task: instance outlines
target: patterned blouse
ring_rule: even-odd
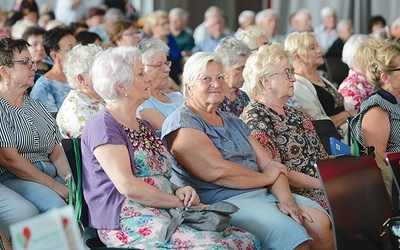
[[[249,126],[252,135],[264,148],[268,150],[271,156],[276,160],[287,166],[289,170],[297,171],[308,175],[317,178],[317,173],[314,165],[318,159],[326,159],[330,157],[323,148],[310,119],[298,109],[284,104],[285,116],[279,114],[272,109],[253,99],[244,110],[240,118]],[[296,189],[292,188],[292,192],[309,198],[317,202],[327,210],[327,205],[325,196],[322,190],[318,189]]]
[[[89,118],[90,118],[106,105],[98,101],[77,90],[71,90],[65,99],[57,115],[57,122],[60,129],[61,133],[64,138],[76,138],[80,137],[84,126]]]
[[[243,111],[244,107],[248,104],[250,100],[247,94],[243,91],[239,89],[235,90],[236,95],[236,99],[233,101],[230,100],[225,96],[224,100],[221,102],[217,108],[217,110],[221,111],[230,112],[237,116],[241,116],[240,115]]]
[[[350,69],[347,77],[340,85],[338,90],[340,94],[344,97],[344,101],[346,110],[358,110],[362,102],[369,96],[373,93],[374,87],[368,83],[365,77],[357,72]]]

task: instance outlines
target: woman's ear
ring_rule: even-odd
[[[79,82],[80,85],[84,87],[87,86],[87,85],[84,78],[81,74],[78,74],[76,77],[78,82]]]
[[[126,90],[122,87],[120,86],[118,81],[117,80],[114,84],[114,87],[117,91],[118,92],[122,95],[125,95],[126,94]]]
[[[390,76],[386,73],[381,73],[380,78],[382,81],[383,82],[386,84],[388,84],[390,80]]]
[[[55,51],[51,51],[50,54],[50,56],[54,63],[55,62],[56,62],[58,58],[58,53]]]
[[[7,80],[9,78],[9,74],[5,66],[1,66],[0,69],[0,76],[5,79]]]

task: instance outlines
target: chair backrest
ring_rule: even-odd
[[[76,188],[82,185],[78,185],[78,173],[79,169],[77,167],[76,161],[76,157],[74,145],[72,139],[63,139],[61,142],[63,149],[68,161],[75,184]],[[81,216],[80,221],[84,227],[88,227],[89,226],[88,219],[88,208],[84,198],[83,197],[83,192],[81,188],[80,187],[80,191],[78,188],[77,192],[80,192],[81,195],[80,195],[82,203]],[[77,142],[78,148],[79,152],[80,150],[80,144],[81,140],[82,139],[78,138],[78,144]]]
[[[380,234],[383,230],[382,224],[389,218],[393,216],[392,205],[385,187],[380,170],[372,156],[362,156],[358,157],[345,156],[335,159],[319,160],[316,164],[316,168],[322,182],[324,191],[327,197],[329,210],[332,217],[335,237],[336,249],[390,249],[390,244],[387,238],[381,239]]]
[[[331,154],[330,143],[329,137],[333,137],[337,139],[340,140],[340,137],[338,132],[334,124],[331,120],[327,119],[323,119],[325,120],[313,120],[312,122],[318,136],[319,136],[320,140],[328,154]]]
[[[339,86],[348,75],[349,68],[346,64],[342,62],[341,57],[327,57],[325,58],[325,62],[327,65],[328,71],[331,76],[333,82],[337,84]]]

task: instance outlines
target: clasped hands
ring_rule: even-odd
[[[202,206],[204,205],[200,203],[200,199],[195,189],[190,186],[186,186],[184,187],[180,187],[175,190],[175,195],[183,202],[184,206],[191,207],[198,206]]]

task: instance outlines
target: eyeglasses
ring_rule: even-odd
[[[395,69],[391,69],[390,72],[396,71],[400,71],[400,68],[393,68]]]
[[[258,50],[259,48],[264,45],[270,45],[273,43],[271,42],[265,42],[263,43],[258,47],[250,50],[252,51],[251,52],[259,51]]]
[[[68,52],[72,50],[73,47],[69,47],[65,49],[61,49],[57,50],[57,52],[64,51]]]
[[[36,62],[31,59],[23,59],[19,60],[11,61],[11,63],[17,63],[21,64],[26,65],[28,69],[32,69],[34,66],[36,69]]]
[[[284,68],[284,71],[280,73],[272,73],[268,75],[268,77],[278,74],[285,74],[288,80],[295,79],[295,73],[293,69],[286,68],[285,70]]]
[[[171,67],[172,62],[171,61],[167,61],[164,63],[160,63],[162,62],[152,65],[148,64],[144,66],[148,66],[153,67],[159,70],[161,70],[163,67],[168,66],[166,67]]]
[[[209,84],[215,81],[216,81],[221,84],[222,84],[223,82],[224,84],[227,79],[227,77],[223,74],[222,74],[215,77],[214,77],[210,75],[206,75],[199,78],[197,79],[199,80],[204,84]]]

